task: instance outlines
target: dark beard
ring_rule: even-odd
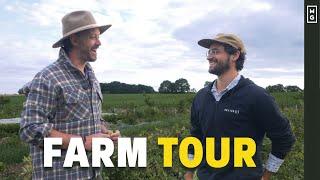
[[[209,66],[209,68],[208,72],[212,74],[214,74],[218,76],[222,75],[224,73],[230,69],[230,63],[229,65],[230,59],[230,57],[228,57],[228,60],[224,62],[218,62],[214,68],[212,70]]]
[[[81,59],[86,62],[92,62],[96,61],[96,59],[92,59],[90,56],[90,50],[85,49],[81,49],[78,55],[80,59]]]

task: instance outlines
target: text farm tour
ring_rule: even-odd
[[[233,146],[231,146],[230,139],[229,137],[223,137],[220,139],[221,143],[221,155],[218,160],[214,157],[215,151],[215,137],[206,138],[205,142],[205,146],[195,137],[186,137],[179,143],[178,138],[174,137],[159,137],[158,142],[159,148],[163,148],[163,167],[172,167],[172,156],[173,146],[178,146],[179,156],[181,163],[188,168],[193,168],[198,166],[201,162],[203,157],[205,157],[207,162],[211,167],[218,168],[225,167],[232,160],[234,167],[243,167],[245,162],[246,167],[256,167],[253,157],[256,151],[256,146],[255,142],[252,138],[244,137],[237,137],[233,138]],[[112,140],[108,138],[92,138],[92,167],[101,167],[103,162],[104,167],[115,167],[114,163],[111,161],[111,157],[114,152],[114,145],[117,144],[118,158],[117,167],[147,167],[147,138],[143,137],[128,138],[123,137],[118,139],[118,142],[114,144]],[[90,167],[89,162],[83,142],[81,138],[71,138],[69,144],[64,162],[63,167],[72,167],[74,162],[78,162],[81,167]],[[53,158],[61,157],[61,149],[56,149],[52,146],[58,145],[62,145],[62,138],[44,138],[44,167],[52,167]],[[188,146],[193,146],[194,150],[194,155],[192,159],[188,157]],[[234,159],[230,159],[230,149],[233,148],[234,154]],[[202,152],[206,152],[205,156]],[[203,147],[207,148],[204,151]]]

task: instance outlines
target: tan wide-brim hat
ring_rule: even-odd
[[[55,48],[60,47],[63,45],[63,41],[67,38],[72,34],[89,29],[95,28],[99,28],[100,30],[100,34],[104,33],[107,29],[111,27],[111,25],[98,25],[90,11],[75,11],[70,13],[69,13],[62,18],[62,33],[63,37],[55,43],[54,43],[52,47]]]
[[[215,43],[222,43],[230,45],[235,48],[239,50],[242,53],[246,53],[246,50],[244,45],[241,39],[237,36],[233,34],[229,34],[219,33],[212,39],[203,39],[197,42],[201,46],[209,49],[212,44]]]

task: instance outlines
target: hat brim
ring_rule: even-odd
[[[62,46],[63,45],[63,41],[71,35],[75,33],[76,33],[86,30],[95,28],[99,28],[100,30],[100,34],[102,34],[108,29],[112,26],[110,25],[105,25],[101,26],[97,25],[91,25],[89,26],[77,29],[66,34],[59,40],[51,46],[54,48],[57,48]]]
[[[199,41],[198,40],[198,45],[203,46],[201,47],[208,48],[208,50],[213,43],[217,43],[221,44],[222,43],[226,43],[224,42],[211,39],[203,39]]]

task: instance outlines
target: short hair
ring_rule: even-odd
[[[62,47],[67,54],[69,54],[69,53],[73,47],[73,46],[71,42],[70,37],[69,37],[64,40],[63,41],[63,46]]]
[[[236,67],[237,71],[239,71],[243,69],[244,62],[246,58],[246,53],[244,52],[242,52],[238,49],[237,49],[234,47],[228,44],[224,43],[222,43],[222,45],[227,53],[230,55],[232,55],[236,53],[238,50],[240,53],[239,57],[236,62]]]

